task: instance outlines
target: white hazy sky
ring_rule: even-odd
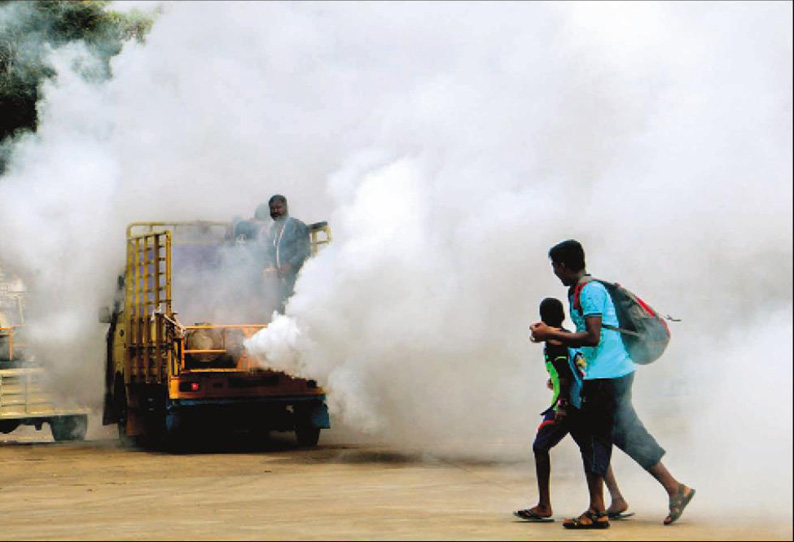
[[[108,304],[123,257],[124,224],[135,219],[226,219],[249,213],[276,191],[289,197],[291,213],[307,222],[329,220],[336,242],[305,267],[282,328],[272,330],[292,339],[288,368],[317,377],[327,388],[336,423],[401,445],[487,456],[496,444],[509,454],[525,454],[548,397],[540,349],[526,338],[542,297],[566,295],[547,264],[547,248],[568,237],[583,242],[592,274],[624,283],[662,312],[681,318],[664,359],[637,372],[634,404],[668,452],[665,462],[716,510],[739,503],[791,515],[792,457],[792,4],[780,2],[580,3],[375,3],[167,2],[145,44],[129,44],[113,62],[114,79],[98,86],[85,83],[72,69],[87,53],[74,46],[52,52],[58,78],[45,85],[38,134],[18,141],[10,168],[0,180],[0,254],[36,292],[31,327],[43,356],[82,399],[99,404],[102,394],[103,328],[95,323],[97,305]],[[651,483],[633,464],[619,463],[627,479]]]

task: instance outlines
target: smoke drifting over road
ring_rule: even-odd
[[[275,192],[289,197],[291,214],[307,222],[329,220],[336,241],[305,265],[285,317],[249,345],[284,369],[315,377],[327,388],[336,422],[407,446],[458,450],[484,457],[500,442],[512,453],[525,454],[548,397],[540,349],[526,338],[542,297],[566,295],[545,258],[550,245],[570,237],[583,242],[592,274],[624,283],[662,312],[681,318],[664,359],[638,371],[634,404],[668,452],[667,465],[716,507],[753,504],[790,514],[792,475],[792,7],[790,3],[480,4],[173,3],[166,5],[145,44],[130,44],[113,62],[114,77],[105,84],[87,83],[71,68],[87,54],[76,47],[52,52],[58,78],[45,86],[39,132],[20,141],[0,185],[0,253],[37,294],[30,324],[45,357],[73,386],[85,396],[101,399],[103,328],[95,323],[96,306],[109,303],[123,258],[124,225],[131,220],[221,219],[245,216]],[[654,483],[634,465],[622,469],[645,484]]]

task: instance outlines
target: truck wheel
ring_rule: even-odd
[[[53,437],[55,441],[67,441],[84,440],[86,435],[88,421],[86,415],[76,415],[74,416],[65,416],[50,419],[50,424]]]
[[[151,433],[159,435],[154,446],[168,452],[177,453],[183,452],[186,448],[185,439],[185,432],[181,425],[181,419],[179,414],[164,414],[156,418],[156,430]]]
[[[298,444],[303,447],[313,447],[317,445],[319,438],[321,429],[316,427],[306,425],[296,426],[295,431]]]

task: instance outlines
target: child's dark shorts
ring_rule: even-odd
[[[554,410],[550,408],[544,414],[543,422],[539,425],[535,439],[533,443],[533,452],[548,452],[561,441],[564,437],[570,433],[572,425],[577,418],[578,409],[569,406],[568,413],[561,423],[555,422],[555,415]]]

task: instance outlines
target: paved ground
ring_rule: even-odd
[[[46,428],[40,432],[28,427],[0,437],[0,509],[2,513],[1,540],[225,540],[300,539],[349,540],[353,539],[430,540],[792,540],[792,525],[784,520],[741,525],[718,520],[697,509],[697,496],[678,525],[662,527],[663,510],[637,508],[637,516],[599,532],[571,532],[563,529],[559,521],[549,524],[527,524],[513,519],[510,512],[535,493],[530,460],[493,462],[453,460],[427,454],[398,452],[384,446],[349,444],[347,437],[329,430],[316,449],[298,450],[289,434],[258,441],[245,437],[225,440],[222,445],[205,443],[202,448],[179,454],[122,449],[108,429],[90,431],[88,442],[55,444]],[[571,502],[555,501],[559,517],[576,513],[584,502],[579,472],[555,472],[554,495],[575,495]]]

